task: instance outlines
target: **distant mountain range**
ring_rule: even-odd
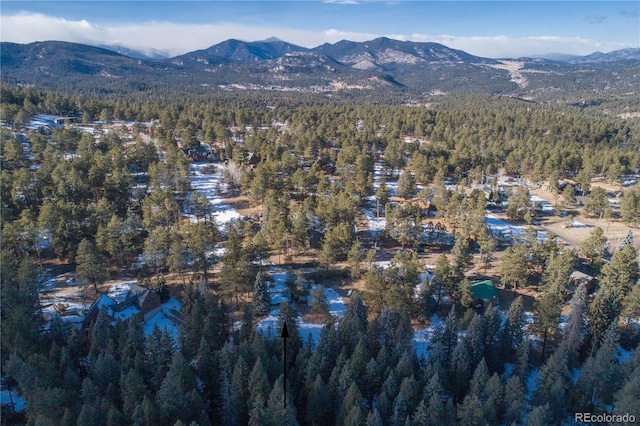
[[[80,44],[53,41],[24,44],[1,42],[1,69],[3,82],[28,84],[74,92],[128,93],[132,91],[173,90],[203,93],[214,91],[290,91],[324,93],[349,92],[403,93],[407,94],[482,93],[501,94],[536,99],[555,97],[578,97],[596,92],[605,94],[637,92],[639,88],[640,49],[626,49],[608,53],[596,53],[585,56],[555,56],[555,60],[541,58],[493,59],[480,57],[436,43],[423,43],[380,38],[365,42],[342,41],[309,49],[273,38],[261,41],[249,42],[231,39],[210,47],[171,58],[164,58],[159,51],[141,52],[117,46],[94,47]]]

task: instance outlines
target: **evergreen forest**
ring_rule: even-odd
[[[640,423],[640,273],[633,233],[640,221],[640,184],[622,186],[625,179],[640,174],[640,121],[562,105],[487,95],[444,96],[423,104],[364,103],[320,97],[262,93],[178,96],[170,91],[142,97],[62,94],[3,84],[0,99],[1,352],[2,386],[27,403],[23,409],[2,405],[2,424],[55,425],[358,425],[575,425],[575,412],[614,416],[632,415]],[[111,281],[129,279],[157,293],[162,303],[175,297],[182,307],[171,316],[178,333],[156,326],[149,333],[141,319],[118,320],[99,308],[91,321],[72,322],[44,313],[43,273],[48,270],[71,272],[85,296],[97,299]],[[208,163],[198,165],[203,174],[222,166],[225,198],[242,212],[237,219],[221,223],[215,205],[193,188],[194,152],[206,150]],[[547,216],[560,217],[569,214],[602,221],[582,240],[569,247],[549,232],[541,239],[534,226]],[[291,297],[274,310],[269,268],[287,270],[286,286]],[[508,241],[486,226],[489,211],[524,229],[519,237]],[[479,277],[493,281],[500,295],[485,304],[472,294],[472,282]],[[552,212],[544,212],[528,192],[535,184],[548,188],[556,197]],[[322,288],[338,292],[348,302],[341,315],[333,315]],[[66,121],[50,128],[32,128],[38,114],[66,117]],[[629,227],[628,237],[618,242],[607,239],[608,223]],[[615,209],[601,183],[623,187]],[[364,230],[367,217],[385,222],[377,235]],[[571,285],[576,269],[595,279],[591,284]],[[522,182],[501,193],[500,175]],[[315,337],[306,333],[300,318],[318,327]],[[256,326],[275,312],[274,326],[267,329]]]

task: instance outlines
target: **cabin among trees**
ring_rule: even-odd
[[[183,154],[189,158],[192,162],[210,161],[214,162],[219,161],[219,157],[216,154],[212,153],[210,149],[205,146],[201,145],[195,147],[185,148],[182,149]]]
[[[593,292],[596,288],[596,278],[590,275],[585,273],[578,270],[574,270],[571,274],[569,278],[569,284],[565,290],[566,297],[564,298],[567,300],[571,299],[579,286],[583,284],[588,293]]]
[[[478,306],[482,307],[486,306],[490,304],[496,305],[498,301],[497,297],[498,293],[497,289],[491,280],[484,280],[473,283],[470,288],[471,293],[474,300],[474,306]]]
[[[83,327],[88,327],[92,325],[97,318],[100,309],[104,309],[114,321],[117,320],[126,321],[134,316],[143,322],[148,320],[161,310],[161,301],[159,295],[154,291],[133,283],[124,283],[112,287],[109,293],[100,295],[89,309],[83,322]]]

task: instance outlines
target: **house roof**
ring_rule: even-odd
[[[480,299],[486,302],[490,302],[497,294],[499,292],[491,280],[484,280],[476,282],[471,285],[471,292],[474,299]]]
[[[575,270],[571,273],[570,278],[572,280],[582,281],[584,280],[589,281],[594,279],[595,278],[587,274],[577,270]]]

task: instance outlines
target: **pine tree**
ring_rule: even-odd
[[[517,353],[524,339],[524,333],[526,326],[526,319],[523,305],[522,298],[518,297],[512,303],[507,312],[506,319],[504,322],[502,332],[505,334],[507,342],[507,346],[502,349],[508,351],[502,355],[507,355],[507,360],[516,353]]]
[[[380,215],[380,210],[384,211],[385,205],[389,202],[390,196],[390,192],[386,182],[382,182],[376,192],[375,196],[377,204],[377,209],[376,214],[378,218]]]
[[[249,414],[250,416],[248,425],[252,426],[262,426],[268,424],[268,414],[266,410],[266,404],[261,400],[251,400],[251,409]]]
[[[596,344],[601,340],[607,328],[616,321],[620,312],[622,303],[622,297],[618,289],[613,289],[605,287],[601,287],[593,301],[589,307],[589,322],[591,339]]]
[[[458,343],[458,326],[459,328],[458,319],[454,307],[452,307],[450,311],[445,320],[445,325],[442,334],[441,341],[442,341],[445,359],[450,360],[455,348]]]
[[[459,424],[466,426],[473,426],[481,424],[485,424],[486,420],[482,402],[476,394],[470,392],[464,399],[462,403],[458,408],[458,412],[457,416],[459,419]]]
[[[501,273],[503,283],[507,286],[511,286],[515,294],[516,289],[526,286],[528,279],[528,269],[527,258],[528,252],[526,247],[520,244],[514,244],[505,250],[502,262]]]
[[[280,312],[279,312],[277,329],[278,331],[282,330],[284,324],[286,321],[289,335],[287,346],[288,347],[287,354],[289,360],[287,364],[293,364],[300,348],[302,347],[302,340],[298,326],[298,313],[295,308],[286,302],[280,305]]]
[[[629,246],[634,247],[633,231],[629,230],[628,231],[624,239],[621,241],[620,245],[620,249],[621,251],[624,247]]]
[[[142,408],[144,419],[145,425],[155,424],[159,424],[159,415],[158,410],[156,406],[153,402],[151,398],[145,395],[143,399]]]
[[[457,235],[451,253],[453,256],[453,273],[457,282],[461,281],[464,277],[464,273],[473,267],[473,256],[471,252],[471,245],[470,240],[459,235]]]
[[[480,247],[481,260],[485,270],[486,275],[488,268],[492,266],[492,263],[494,259],[494,253],[496,249],[496,242],[494,237],[490,233],[486,225],[480,228],[479,236],[475,239]]]
[[[377,408],[374,407],[369,413],[367,417],[366,424],[366,426],[382,426],[383,424],[380,414],[377,409]]]
[[[623,310],[622,315],[627,318],[628,323],[632,318],[636,318],[640,317],[640,285],[636,284],[626,296],[623,302]]]
[[[243,357],[241,355],[236,362],[233,371],[231,379],[231,397],[237,407],[237,424],[244,424],[248,423],[249,417],[249,409],[248,404],[250,400],[250,397],[247,380],[249,375],[249,372]]]
[[[627,413],[634,413],[640,405],[640,364],[631,373],[628,377],[624,385],[614,396],[614,413],[623,415]]]
[[[600,346],[583,365],[582,373],[578,379],[575,387],[580,391],[579,408],[586,411],[590,410],[599,402],[608,404],[612,402],[612,398],[618,378],[614,355],[617,341],[616,334],[616,324],[612,323],[606,331]]]
[[[310,311],[317,315],[325,316],[329,315],[329,308],[326,295],[324,291],[324,287],[318,284],[311,292],[312,301]]]
[[[485,388],[489,379],[489,371],[484,357],[477,366],[471,379],[469,391],[467,395],[474,394],[481,400],[484,398],[485,392]]]
[[[361,393],[354,380],[352,380],[345,394],[339,409],[336,419],[336,424],[349,424],[347,420],[353,408],[358,407],[363,408],[361,407],[363,398]]]
[[[291,403],[292,400],[291,395],[287,395],[287,402],[286,407],[283,407],[284,395],[283,383],[284,379],[281,375],[276,381],[270,393],[267,408],[268,420],[268,424],[276,426],[294,426],[298,425],[296,418],[296,411],[293,403]]]
[[[412,419],[412,424],[415,426],[425,426],[429,425],[429,413],[427,409],[427,405],[424,400],[421,400],[417,407],[417,408]]]
[[[320,376],[321,375],[317,375],[309,393],[307,400],[306,411],[305,417],[307,424],[316,424],[320,425],[327,424],[333,424],[332,420],[334,413],[330,408],[331,404],[329,400],[329,394],[327,386]]]
[[[359,426],[363,424],[365,419],[362,413],[362,409],[360,405],[355,405],[350,411],[348,415],[346,416],[344,424],[351,426]]]
[[[371,358],[370,352],[364,336],[362,336],[358,342],[349,360],[351,365],[352,372],[357,384],[360,389],[365,389],[365,395],[368,394],[367,388],[371,385],[365,381],[367,364]]]
[[[515,423],[519,424],[525,405],[525,390],[519,377],[513,375],[507,382],[505,388],[505,414],[504,419],[507,424]]]
[[[366,336],[368,324],[367,320],[368,314],[367,308],[363,303],[359,294],[356,294],[348,305],[344,316],[337,326],[337,334],[340,346],[346,350],[346,353],[351,353],[362,336]]]
[[[582,341],[584,327],[586,304],[586,287],[582,283],[576,290],[570,304],[571,310],[564,329],[561,345],[567,352],[569,360],[576,359],[579,352]]]
[[[167,374],[156,396],[160,417],[169,424],[171,424],[180,418],[184,411],[184,393],[180,381],[178,372],[172,368]]]
[[[140,406],[146,392],[146,387],[142,375],[137,371],[131,368],[127,374],[123,378],[122,389],[123,411],[126,416],[132,416],[136,407]]]
[[[448,292],[453,292],[455,284],[454,274],[454,270],[450,264],[447,256],[443,253],[437,259],[434,271],[435,289],[435,293],[437,302],[439,305],[442,294],[442,289],[444,289]]]
[[[405,200],[414,198],[415,193],[416,189],[415,185],[415,181],[411,173],[405,170],[400,176],[397,183],[397,195],[404,198]]]
[[[258,404],[264,406],[268,395],[270,391],[270,385],[268,379],[267,373],[260,357],[258,357],[248,378],[248,389],[252,404]]]
[[[504,392],[503,385],[497,373],[494,373],[489,380],[485,389],[485,395],[483,401],[483,407],[488,424],[497,424],[502,415],[504,400]]]
[[[133,426],[144,426],[145,424],[144,416],[144,412],[141,404],[137,404],[131,416],[131,421]]]
[[[471,283],[466,277],[459,283],[459,290],[457,296],[458,300],[460,304],[463,308],[468,309],[473,307],[473,300],[474,302],[473,296],[471,292]]]
[[[403,426],[407,417],[409,412],[408,407],[408,402],[406,401],[401,393],[399,393],[394,400],[392,408],[392,414],[390,424],[394,426]]]
[[[548,405],[539,405],[534,408],[531,412],[527,418],[526,426],[546,426],[551,424],[551,413]]]
[[[605,253],[607,245],[607,240],[602,229],[598,227],[595,227],[587,239],[580,243],[580,253],[587,258],[592,266],[592,270],[595,266],[597,272],[602,263],[602,258]]]
[[[469,380],[471,377],[471,371],[472,365],[470,358],[466,339],[462,339],[457,344],[451,358],[450,390],[450,392],[459,400],[461,400],[467,392]]]
[[[567,380],[568,373],[567,366],[567,352],[562,348],[558,348],[540,369],[539,375],[536,380],[536,391],[534,397],[535,402],[541,405],[547,404],[552,405],[562,404],[557,398],[562,396],[556,394],[558,390],[564,391],[563,387]],[[550,411],[553,412],[553,406]]]
[[[238,412],[237,401],[234,401],[230,382],[226,374],[223,374],[220,383],[220,395],[221,399],[220,412],[220,416],[223,424],[233,426],[237,424],[236,420],[238,416]]]
[[[531,339],[525,339],[518,352],[516,355],[516,364],[514,372],[519,379],[523,382],[529,373],[531,366]]]
[[[349,265],[350,269],[350,273],[353,278],[359,278],[361,274],[361,268],[366,256],[366,252],[358,240],[352,244],[351,248],[347,254],[347,261]]]
[[[491,352],[485,350],[485,346],[488,349],[495,344],[494,339],[497,335],[498,328],[494,321],[491,321],[495,311],[491,309],[483,316],[475,314],[467,328],[467,334],[461,339],[459,343],[464,341],[466,348],[470,368],[469,373],[470,377],[475,368],[485,356],[485,352]]]
[[[543,337],[542,350],[541,356],[544,360],[549,339],[554,337],[559,324],[563,300],[561,291],[557,285],[547,289],[540,300],[537,308],[538,314],[538,320],[536,327]]]
[[[271,302],[271,296],[268,288],[267,283],[260,271],[256,276],[254,287],[253,308],[254,312],[256,316],[263,316],[269,313]]]
[[[92,284],[97,291],[97,286],[105,281],[106,277],[106,271],[100,255],[95,245],[91,240],[84,239],[79,243],[77,254],[75,259],[76,265],[76,270],[78,277],[78,281],[83,285]]]

